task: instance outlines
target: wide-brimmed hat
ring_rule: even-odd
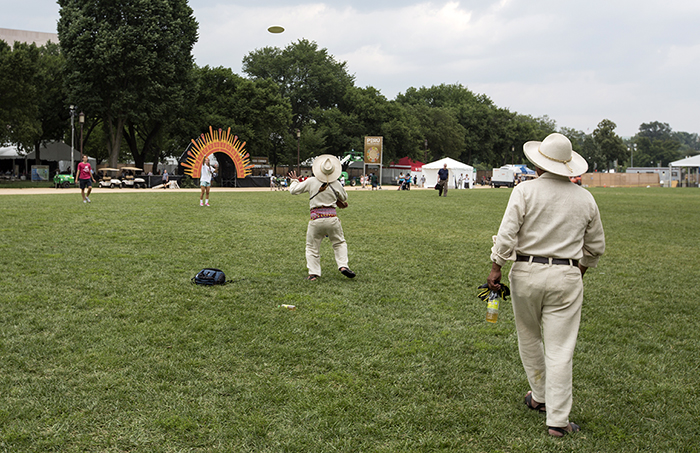
[[[533,165],[553,174],[570,177],[583,175],[588,169],[588,164],[585,159],[573,150],[570,140],[564,135],[557,133],[552,133],[546,137],[543,141],[529,141],[524,144],[524,153],[527,158]]]
[[[322,182],[329,183],[338,179],[342,171],[342,166],[338,158],[332,155],[325,154],[317,157],[314,159],[312,170],[315,177]]]

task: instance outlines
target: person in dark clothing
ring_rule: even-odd
[[[446,196],[448,189],[448,185],[449,171],[447,167],[447,163],[445,163],[442,169],[438,170],[438,183],[437,181],[438,186],[439,196]]]

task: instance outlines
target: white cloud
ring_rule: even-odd
[[[661,121],[669,123],[674,130],[698,132],[696,106],[700,91],[695,80],[700,69],[700,3],[695,0],[623,0],[619,1],[599,0],[557,2],[538,0],[495,0],[478,2],[450,0],[408,2],[404,0],[350,0],[342,3],[269,0],[246,1],[236,0],[189,0],[200,26],[200,38],[194,49],[197,64],[229,67],[240,74],[242,58],[253,50],[267,46],[283,48],[302,38],[314,41],[341,61],[346,61],[359,86],[374,86],[390,99],[407,88],[458,82],[493,99],[496,104],[524,114],[551,116],[558,125],[588,131],[605,118],[616,122],[620,135],[633,135],[642,122]],[[54,32],[59,10],[55,0],[0,0],[0,27]],[[270,25],[283,25],[287,30],[278,36],[267,32]]]
[[[250,51],[265,46],[285,47],[301,38],[315,41],[340,61],[346,61],[359,86],[374,86],[390,99],[409,88],[445,83],[461,83],[476,92],[486,94],[499,106],[534,116],[549,115],[560,126],[590,131],[604,118],[617,122],[620,135],[634,135],[640,123],[658,120],[668,122],[676,130],[693,131],[696,126],[683,111],[691,104],[679,89],[697,96],[696,84],[690,80],[700,68],[700,40],[697,32],[675,29],[681,16],[684,23],[697,19],[700,13],[697,2],[670,1],[662,8],[651,2],[615,3],[604,1],[555,3],[538,1],[498,0],[473,7],[471,3],[454,1],[409,3],[403,2],[361,3],[356,1],[337,6],[330,3],[304,3],[282,6],[237,3],[210,7],[196,7],[201,0],[194,2],[196,15],[201,25],[200,40],[195,49],[198,63],[228,66],[239,72],[241,59]],[[271,35],[264,30],[272,24],[285,26],[283,35]]]

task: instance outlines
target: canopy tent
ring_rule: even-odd
[[[392,162],[389,166],[389,168],[395,168],[405,170],[409,170],[412,172],[420,172],[422,167],[425,163],[418,161],[414,161],[408,157],[403,157],[396,163]]]
[[[700,154],[697,155],[669,163],[671,167],[700,167]]]
[[[669,163],[669,174],[672,174],[672,168],[674,167],[695,168],[695,182],[693,183],[696,187],[700,187],[700,154]],[[688,173],[686,173],[685,178],[685,183],[682,178],[679,182],[682,186],[683,185],[687,186],[691,184],[690,178]]]
[[[471,185],[474,183],[476,176],[476,171],[473,167],[455,160],[448,157],[426,164],[422,166],[422,171],[425,178],[425,187],[434,187],[437,183],[438,178],[437,174],[438,170],[443,168],[444,164],[446,164],[449,171],[449,188],[453,188],[460,175],[469,176]]]
[[[18,149],[15,147],[1,147],[0,150],[0,159],[24,159],[25,155],[19,153]]]
[[[40,159],[44,165],[48,162],[57,162],[60,171],[70,170],[73,162],[73,169],[81,159],[81,155],[78,149],[73,149],[73,161],[71,161],[71,147],[61,142],[49,142],[40,146]],[[29,173],[31,166],[35,164],[36,154],[34,150],[28,153],[24,154],[15,146],[5,147],[0,148],[0,159],[12,159],[13,172],[15,165],[25,167],[23,172]],[[89,162],[95,167],[95,160],[90,158]]]
[[[523,175],[529,175],[531,176],[536,175],[536,171],[529,169],[526,164],[521,164],[519,165],[514,165],[512,166],[516,174]]]

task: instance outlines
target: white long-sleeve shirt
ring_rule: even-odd
[[[596,267],[599,259],[605,250],[605,237],[597,205],[590,192],[571,182],[568,178],[544,172],[539,178],[519,184],[513,190],[492,249],[491,260],[500,266],[504,265],[506,261],[514,259],[516,253],[520,255],[570,259],[577,259],[584,267]]]
[[[343,201],[347,201],[347,194],[345,190],[337,180],[331,183],[333,190],[328,186],[324,191],[319,193],[319,190],[323,183],[315,177],[311,177],[301,182],[297,180],[292,180],[289,189],[290,194],[297,195],[306,192],[310,193],[310,209],[321,207],[336,207],[336,197],[335,193],[337,193],[337,199]]]

